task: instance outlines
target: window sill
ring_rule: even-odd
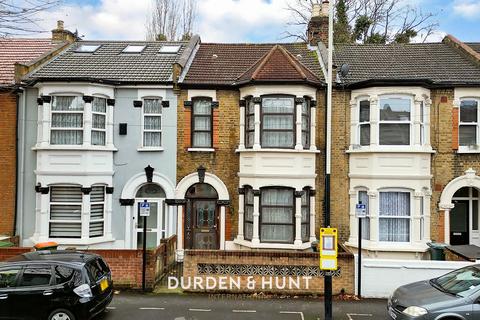
[[[372,251],[397,252],[426,252],[430,248],[426,244],[426,242],[418,242],[414,243],[412,242],[406,242],[402,243],[398,242],[377,242],[370,240],[362,240],[362,249]],[[349,241],[344,244],[349,247],[358,248],[358,240],[356,239],[353,241]]]
[[[246,149],[238,149],[238,148],[234,151],[237,153],[246,152],[244,153],[261,152],[282,153],[320,153],[320,150],[315,150],[305,149],[299,150],[295,149],[273,148],[268,148],[254,149],[250,148]]]
[[[478,149],[473,149],[469,148],[459,147],[459,148],[456,152],[456,153],[461,154],[476,154],[480,153],[480,148]]]
[[[437,152],[430,147],[432,146],[379,146],[371,147],[367,146],[356,148],[350,146],[346,153],[431,153],[435,153]]]
[[[164,151],[164,148],[160,147],[154,147],[156,148],[150,147],[141,147],[136,149],[138,150],[136,151],[141,152],[159,152]]]
[[[275,249],[296,250],[305,250],[311,248],[311,242],[307,242],[303,243],[300,245],[291,244],[273,243],[262,243],[254,244],[250,241],[246,240],[241,240],[236,238],[233,242],[236,244],[254,249]]]
[[[190,152],[215,152],[215,149],[213,148],[187,148],[187,151]]]
[[[109,151],[113,152],[114,151],[118,151],[118,149],[112,146],[94,146],[72,145],[50,145],[48,146],[36,146],[31,148],[31,150],[35,151],[50,150],[55,151],[53,150],[76,151]]]

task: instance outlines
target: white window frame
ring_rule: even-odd
[[[420,121],[420,143],[422,146],[426,144],[426,120],[427,116],[426,111],[425,101],[422,100],[420,103],[420,108],[419,113],[420,111],[419,117]]]
[[[368,201],[366,205],[366,217],[361,219],[363,223],[363,221],[367,221],[369,222],[365,222],[368,226],[368,237],[366,237],[366,231],[363,227],[362,230],[362,240],[370,241],[371,240],[371,229],[372,229],[370,213],[370,206],[371,206],[370,202],[370,198],[368,194],[368,190],[366,189],[361,188],[356,190],[357,192],[357,203],[360,203],[360,193],[362,192],[366,193]],[[358,238],[358,233],[357,236]]]
[[[377,142],[379,146],[390,147],[398,147],[413,146],[413,120],[416,115],[413,96],[406,94],[383,94],[378,97],[377,111],[378,119],[378,124],[376,129],[378,133],[377,136]],[[391,121],[381,120],[381,101],[384,99],[390,99],[388,98],[399,99],[408,99],[410,102],[410,117],[409,121]],[[381,137],[381,132],[380,128],[382,124],[409,124],[409,144],[401,145],[390,145],[380,144]]]
[[[162,101],[163,101],[162,97],[154,96],[142,97],[142,104],[141,127],[141,149],[144,150],[160,151],[163,150],[163,110]],[[144,141],[144,137],[146,132],[156,132],[160,133],[160,146],[145,146]],[[160,113],[145,113],[145,100],[160,100]],[[145,129],[145,116],[154,117],[160,117],[160,129]]]
[[[50,108],[50,126],[49,131],[50,137],[49,142],[50,140],[50,145],[57,146],[81,146],[85,140],[85,103],[83,100],[83,96],[76,94],[56,94],[52,96],[52,102]],[[77,144],[52,144],[52,131],[82,131],[82,139],[81,143]],[[53,114],[82,114],[82,127],[52,127],[53,121]],[[75,97],[81,100],[83,104],[83,109],[81,110],[67,111],[69,110],[53,110],[53,105],[57,97]]]
[[[92,189],[96,187],[100,187],[103,188],[103,201],[95,202],[92,201],[92,198],[90,198],[90,213],[88,225],[89,235],[89,239],[96,238],[100,238],[105,236],[106,230],[106,218],[105,220],[106,212],[106,186],[104,185],[92,185]],[[92,237],[90,234],[91,230],[90,229],[92,221],[93,223],[98,222],[103,222],[103,228],[102,235]],[[100,203],[103,207],[103,210],[102,219],[92,219],[92,206],[95,205],[99,205]]]
[[[413,243],[412,234],[413,228],[413,224],[412,226],[414,220],[412,215],[414,206],[413,192],[411,189],[395,188],[384,188],[378,190],[378,239],[379,243],[386,245],[402,245],[409,244]],[[409,193],[409,199],[410,211],[409,209],[410,215],[408,216],[390,216],[382,215],[380,210],[381,206],[381,192],[385,193],[392,192],[398,192]],[[380,240],[380,219],[389,219],[391,218],[396,219],[409,219],[409,237],[408,241],[386,241]]]
[[[82,195],[82,200],[79,202],[52,202],[51,200],[52,188],[59,187],[71,187],[81,189],[80,185],[56,184],[48,186],[50,187],[49,194],[48,217],[48,237],[52,239],[82,239],[82,232],[83,224],[82,226],[83,206],[83,192]],[[52,220],[51,215],[51,209],[52,205],[66,205],[79,206],[80,210],[80,220]],[[63,237],[51,237],[51,229],[50,227],[51,223],[72,224],[76,224],[80,225],[80,236],[78,237],[67,238]]]
[[[419,200],[420,200],[419,203],[419,213],[420,217],[419,222],[419,228],[420,232],[419,237],[420,241],[423,241],[425,238],[425,197],[423,196],[421,196]]]
[[[356,140],[358,145],[362,147],[369,147],[371,144],[371,140],[372,138],[370,133],[369,145],[362,145],[361,142],[361,127],[364,125],[368,125],[370,128],[370,132],[371,130],[371,121],[370,121],[372,110],[369,98],[365,96],[363,96],[357,98],[357,103],[358,113],[357,111],[358,116],[357,133],[357,138]],[[369,117],[368,121],[365,121],[361,122],[361,110],[360,106],[362,101],[368,101],[369,105]]]
[[[101,112],[95,111],[93,109],[93,100],[92,103],[92,126],[90,134],[91,138],[90,140],[93,147],[94,146],[106,146],[107,142],[107,117],[108,111],[107,98],[99,96],[94,96],[94,98],[101,99],[105,100],[105,112]],[[104,128],[103,129],[99,128],[94,128],[93,125],[93,116],[96,115],[103,115],[105,118]],[[105,143],[103,144],[93,144],[93,133],[94,131],[99,132],[104,132],[105,136],[104,139]]]
[[[458,123],[459,121],[458,143],[459,151],[473,151],[480,152],[480,97],[462,97],[458,106]],[[461,122],[461,106],[462,102],[467,100],[473,100],[477,102],[477,122]],[[476,126],[476,141],[475,145],[460,145],[460,126]]]

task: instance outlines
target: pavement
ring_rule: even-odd
[[[106,313],[94,320],[121,320],[126,319],[145,320],[150,319],[173,320],[293,320],[324,320],[324,301],[319,298],[253,298],[250,296],[234,295],[166,294],[155,294],[125,293],[116,294]],[[386,300],[378,299],[366,299],[358,301],[333,301],[333,320],[387,320],[386,307]]]

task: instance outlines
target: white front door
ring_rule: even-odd
[[[160,240],[166,236],[165,229],[166,224],[165,205],[164,199],[136,199],[135,204],[135,211],[133,219],[134,221],[133,226],[132,247],[140,249],[143,245],[144,229],[144,218],[146,221],[147,234],[146,239],[146,245],[149,249],[157,247],[160,243]],[[140,204],[146,200],[150,205],[150,215],[147,217],[140,216]]]

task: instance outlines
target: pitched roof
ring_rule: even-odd
[[[423,44],[360,44],[335,45],[334,63],[339,66],[345,63],[350,65],[350,71],[344,80],[347,85],[369,81],[428,81],[433,84],[480,85],[480,69],[471,61],[459,53],[455,48],[444,43],[427,43]]]
[[[177,42],[155,41],[79,41],[53,59],[45,65],[26,77],[27,81],[40,80],[49,81],[58,80],[76,80],[120,83],[163,83],[172,81],[172,64],[178,62],[187,45],[189,45],[188,41]],[[140,53],[127,53],[121,52],[129,45],[146,46]],[[167,45],[181,46],[177,53],[160,53],[160,48]],[[100,46],[97,50],[91,53],[79,52],[80,45],[87,45]]]
[[[50,39],[2,38],[0,38],[0,85],[13,85],[15,81],[15,63],[26,63],[39,57],[57,46],[57,44],[53,44]]]
[[[251,70],[260,64],[260,60],[265,57],[277,44],[253,44],[201,43],[193,61],[184,79],[183,83],[189,85],[231,85],[236,84],[237,80],[243,75],[247,76],[247,71]],[[282,43],[281,46],[303,67],[302,70],[308,69],[309,73],[316,75],[321,75],[321,68],[315,51],[308,50],[306,43]],[[272,76],[273,69],[268,75]]]
[[[478,53],[480,54],[480,42],[476,42],[472,43],[466,43],[466,45],[467,45],[477,52]]]
[[[241,84],[251,82],[275,82],[279,81],[296,82],[306,82],[319,85],[321,83],[317,77],[309,69],[304,66],[290,53],[281,45],[275,45],[260,59],[256,63],[237,79],[236,83]]]

